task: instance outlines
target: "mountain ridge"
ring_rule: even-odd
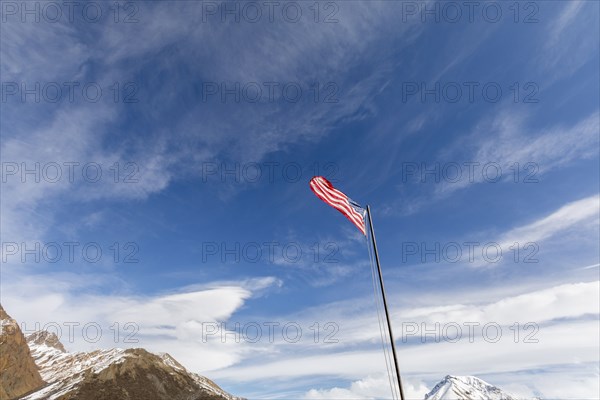
[[[167,353],[154,354],[142,348],[123,349],[119,348],[100,349],[89,352],[68,352],[55,334],[47,331],[38,331],[24,336],[15,320],[9,317],[0,304],[0,317],[1,327],[0,344],[2,352],[0,356],[0,399],[5,400],[139,400],[243,400],[226,392],[209,379],[189,371],[173,357]]]
[[[447,375],[444,379],[437,383],[433,389],[426,395],[424,400],[517,400],[517,398],[503,391],[499,388],[486,382],[483,380],[474,376],[459,376]]]

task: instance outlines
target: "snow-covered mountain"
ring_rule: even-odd
[[[27,337],[33,359],[38,366],[42,377],[49,385],[21,399],[23,400],[60,399],[69,399],[73,398],[94,400],[107,399],[140,399],[233,400],[238,399],[227,393],[207,378],[191,373],[167,353],[154,354],[142,349],[113,349],[74,353],[66,352],[58,339],[53,333],[37,332]]]
[[[448,375],[440,382],[425,396],[425,400],[518,400],[505,392],[500,389],[474,376],[454,376]]]
[[[0,370],[0,399],[41,400],[139,400],[242,400],[227,393],[209,379],[187,371],[182,365],[166,353],[154,354],[142,349],[108,349],[89,352],[68,353],[55,334],[44,331],[36,332],[24,338],[17,324],[5,314],[2,323]]]

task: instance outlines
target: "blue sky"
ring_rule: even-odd
[[[119,3],[119,14],[103,3],[90,3],[102,11],[96,22],[76,9],[72,20],[39,5],[39,24],[16,3],[3,4],[1,29],[2,109],[0,117],[2,169],[2,304],[13,317],[31,327],[55,322],[64,329],[63,342],[71,351],[102,347],[141,347],[169,353],[191,370],[213,378],[230,392],[252,398],[389,398],[365,239],[350,223],[311,194],[307,181],[318,172],[358,202],[371,205],[407,392],[418,399],[447,374],[476,375],[518,395],[563,398],[598,398],[599,208],[599,5],[595,2],[482,3],[471,12],[463,3],[359,2],[284,3],[271,11],[265,4],[251,3],[263,14],[257,23],[245,3],[174,2]],[[264,336],[255,343],[204,333],[223,322],[226,328],[262,326]],[[455,342],[406,334],[412,326],[434,328],[461,325],[464,335]],[[104,330],[98,342],[90,343],[78,327],[69,341],[64,322],[97,323]],[[266,336],[268,322],[299,325],[304,335],[294,344],[276,329],[273,344]],[[480,328],[489,323],[502,327],[502,339],[492,343]],[[135,344],[122,341],[126,322],[136,325]],[[464,322],[481,324],[470,338]],[[523,341],[535,325],[537,344]],[[71,261],[64,243],[77,242]],[[70,81],[76,83],[71,102],[66,89]],[[117,344],[110,326],[120,323]],[[477,243],[471,259],[467,243]],[[335,344],[323,340],[332,331]],[[53,180],[57,164],[63,175]],[[315,344],[315,322],[321,335]]]

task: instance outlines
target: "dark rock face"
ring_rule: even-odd
[[[0,322],[1,326],[0,337],[0,399],[15,399],[39,388],[45,384],[31,355],[30,350],[24,337],[16,321],[10,317],[0,305]]]

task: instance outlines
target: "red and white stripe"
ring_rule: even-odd
[[[333,187],[333,185],[326,178],[319,176],[311,178],[310,185],[311,190],[322,200],[339,211],[345,216],[366,236],[366,230],[365,226],[364,215],[360,213],[350,204],[348,196]]]

